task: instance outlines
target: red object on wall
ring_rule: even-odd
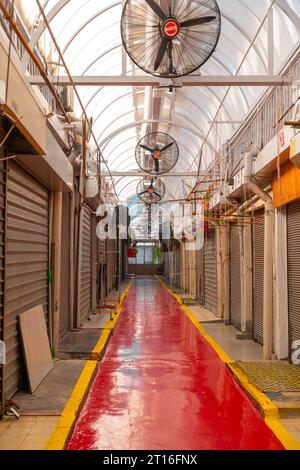
[[[128,248],[128,258],[136,258],[137,256],[137,250],[138,249],[134,248],[130,247],[132,248]]]

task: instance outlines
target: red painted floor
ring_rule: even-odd
[[[139,278],[131,289],[125,302],[118,326],[105,354],[68,446],[70,450],[152,450],[283,449],[281,444],[266,425],[254,406],[232,378],[222,362],[167,291],[153,278]]]

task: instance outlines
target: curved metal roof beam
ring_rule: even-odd
[[[104,57],[111,52],[123,47],[122,44],[118,44],[120,45],[114,45],[110,48],[107,50],[103,52],[90,63],[85,69],[82,73],[82,75],[84,75],[88,73],[89,69],[93,67],[96,63]],[[224,70],[228,75],[232,75],[232,72],[224,63],[214,56],[212,56],[210,60],[216,62],[220,68]],[[242,87],[237,87],[238,90],[241,95],[245,105],[246,110],[249,111],[250,107],[246,94]],[[222,55],[224,55],[223,52]]]
[[[107,110],[112,106],[116,104],[121,100],[129,96],[134,96],[134,95],[133,91],[125,93],[125,94],[118,97],[114,100],[100,112],[95,119],[93,125],[95,126],[96,123],[104,113]],[[201,108],[193,101],[188,98],[182,94],[181,96],[180,94],[180,99],[181,99],[189,104],[191,104],[196,108],[199,113],[204,114],[205,118],[209,121],[210,121],[211,117]],[[199,121],[198,120],[198,116],[195,116],[195,120]],[[136,93],[144,93],[144,91],[140,91]],[[234,125],[233,128],[234,130]]]
[[[141,126],[144,124],[154,124],[156,123],[164,125],[170,125],[179,129],[184,130],[197,137],[201,140],[203,140],[203,135],[197,131],[181,124],[179,124],[173,121],[163,120],[141,120],[143,121],[138,121],[125,125],[114,131],[100,142],[99,145],[103,152],[110,141],[120,134],[128,130],[129,129]],[[212,144],[208,143],[208,145],[211,149],[214,153],[216,150]]]
[[[142,106],[134,108],[131,110],[126,112],[121,115],[119,115],[117,119],[110,123],[105,127],[97,137],[97,141],[102,138],[104,134],[109,128],[112,125],[118,120],[132,113],[134,113],[134,111],[138,109],[142,110],[145,108]],[[197,130],[196,126],[195,125],[194,134],[197,135],[202,141],[204,138],[204,134],[203,134]],[[159,120],[155,120],[155,122],[159,122],[158,123],[163,125],[165,123],[171,123],[174,121]],[[177,112],[176,115],[182,117],[186,122],[186,117]],[[192,132],[192,128],[187,128],[177,123],[177,127],[178,125],[183,128],[188,129]]]
[[[135,153],[136,145],[133,147],[127,148],[122,152],[115,157],[114,158],[113,160],[109,161],[108,157],[107,159],[106,159],[109,165],[110,169],[112,168],[116,161],[120,159],[122,155],[122,154],[126,154],[128,152],[133,151],[132,155],[132,158],[136,159],[135,158]],[[194,156],[191,150],[186,147],[186,145],[183,145],[181,141],[180,143],[178,138],[176,140],[179,145],[179,147],[182,147],[186,152],[187,153],[191,155],[193,160],[193,158]],[[183,172],[187,169],[185,168],[184,168],[179,160],[176,166],[178,165]],[[131,157],[130,157],[126,159],[128,161]]]
[[[137,137],[133,136],[125,139],[112,149],[109,154],[105,157],[105,159],[108,163],[110,165],[114,163],[115,159],[114,160],[110,162],[110,158],[118,149],[120,147],[130,141],[134,141],[136,145],[136,138]],[[187,133],[183,132],[183,135],[178,136],[177,135],[176,140],[183,149],[193,157],[193,154],[189,146],[184,137]],[[184,140],[184,144],[182,143]],[[136,147],[131,147],[134,148]]]
[[[102,86],[90,97],[86,105],[86,110],[88,107],[101,91],[107,89],[107,87]],[[207,90],[215,97],[217,101],[221,104],[222,100],[214,89],[210,87],[206,87]],[[231,120],[231,115],[228,109],[227,108],[227,104],[225,103],[224,102],[223,107],[229,121]],[[195,89],[198,93],[198,89],[199,88],[199,90],[203,90],[200,87],[195,87]],[[195,103],[193,103],[197,108],[202,109]],[[180,96],[180,97],[183,96],[184,91]],[[234,125],[233,127],[232,125],[233,129],[234,131]]]
[[[79,33],[92,22],[104,13],[117,6],[122,6],[122,1],[118,1],[113,4],[108,6],[104,9],[98,12],[91,17],[84,23],[81,26],[72,36],[63,50],[64,53]],[[68,2],[70,0],[59,0],[51,12],[47,15],[47,19],[50,23],[54,18],[60,11]],[[237,29],[239,30],[241,34],[245,36],[249,43],[251,44],[252,40],[242,27],[240,27],[236,21],[232,19],[232,17],[222,13],[222,18],[224,18],[230,23]],[[36,32],[34,33],[35,37],[33,44],[33,47],[35,47],[39,39],[45,28],[44,22],[41,22],[41,28],[37,28]],[[255,44],[253,48],[262,62],[266,69],[267,65]],[[251,11],[244,3],[243,5],[251,12]]]

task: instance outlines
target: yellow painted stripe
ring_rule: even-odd
[[[240,384],[244,387],[250,396],[258,405],[264,417],[270,419],[279,418],[279,410],[277,406],[263,393],[256,388],[251,382],[249,378],[241,369],[237,363],[234,360],[233,362],[226,364],[232,373],[236,378]]]
[[[81,406],[86,395],[90,387],[98,366],[98,361],[110,337],[112,331],[115,327],[122,310],[122,306],[132,284],[129,285],[121,296],[120,301],[117,306],[113,321],[108,321],[102,333],[98,343],[91,353],[92,360],[87,361],[80,377],[62,413],[59,421],[44,450],[63,450],[65,447],[76,420],[80,411]]]
[[[113,320],[108,320],[106,324],[99,340],[97,344],[91,353],[91,360],[99,360],[106,346],[112,331],[114,330],[116,326],[120,316],[122,310],[122,306],[129,291],[132,285],[131,283],[122,294],[119,302],[116,307],[116,314],[113,315]]]
[[[165,284],[160,277],[157,277],[158,280],[170,294],[176,300],[200,333],[215,351],[234,376],[250,397],[256,403],[263,414],[265,423],[272,431],[282,444],[286,450],[300,450],[300,445],[279,421],[279,409],[266,395],[258,390],[251,382],[246,374],[239,368],[237,363],[228,356],[225,352],[206,331],[194,315],[188,308],[187,306],[183,305],[181,297],[177,295],[170,289]]]
[[[80,377],[64,410],[61,416],[57,426],[46,446],[45,450],[63,450],[76,419],[82,402],[89,388],[97,368],[98,364],[96,361],[87,361]]]
[[[278,439],[282,444],[286,450],[300,450],[300,443],[293,438],[284,426],[280,423],[278,419],[266,418],[265,417],[265,421],[268,427],[271,429]]]

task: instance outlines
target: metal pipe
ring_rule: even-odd
[[[48,305],[48,325],[50,344],[52,351],[53,349],[53,296],[52,298],[53,293],[52,289],[53,283],[52,279],[53,275],[52,270],[52,253],[53,231],[53,217],[54,197],[54,193],[51,191],[49,201],[49,215],[48,248]]]
[[[77,311],[76,324],[76,328],[80,328],[81,324],[81,315],[80,317],[81,311],[81,281],[82,275],[81,271],[82,267],[82,249],[83,227],[84,207],[82,204],[80,207],[80,211],[78,229],[79,233],[78,237],[77,266]]]
[[[59,351],[59,336],[60,328],[61,306],[61,249],[62,227],[62,193],[54,193],[54,207],[53,230],[54,256],[54,300],[53,323],[53,349],[56,356]]]
[[[75,268],[74,263],[75,233],[75,195],[73,190],[70,196],[70,215],[69,213],[70,221],[70,251],[69,264],[70,274],[69,278],[70,300],[69,325],[71,332],[74,328],[74,305],[75,307],[74,298],[74,270]]]

